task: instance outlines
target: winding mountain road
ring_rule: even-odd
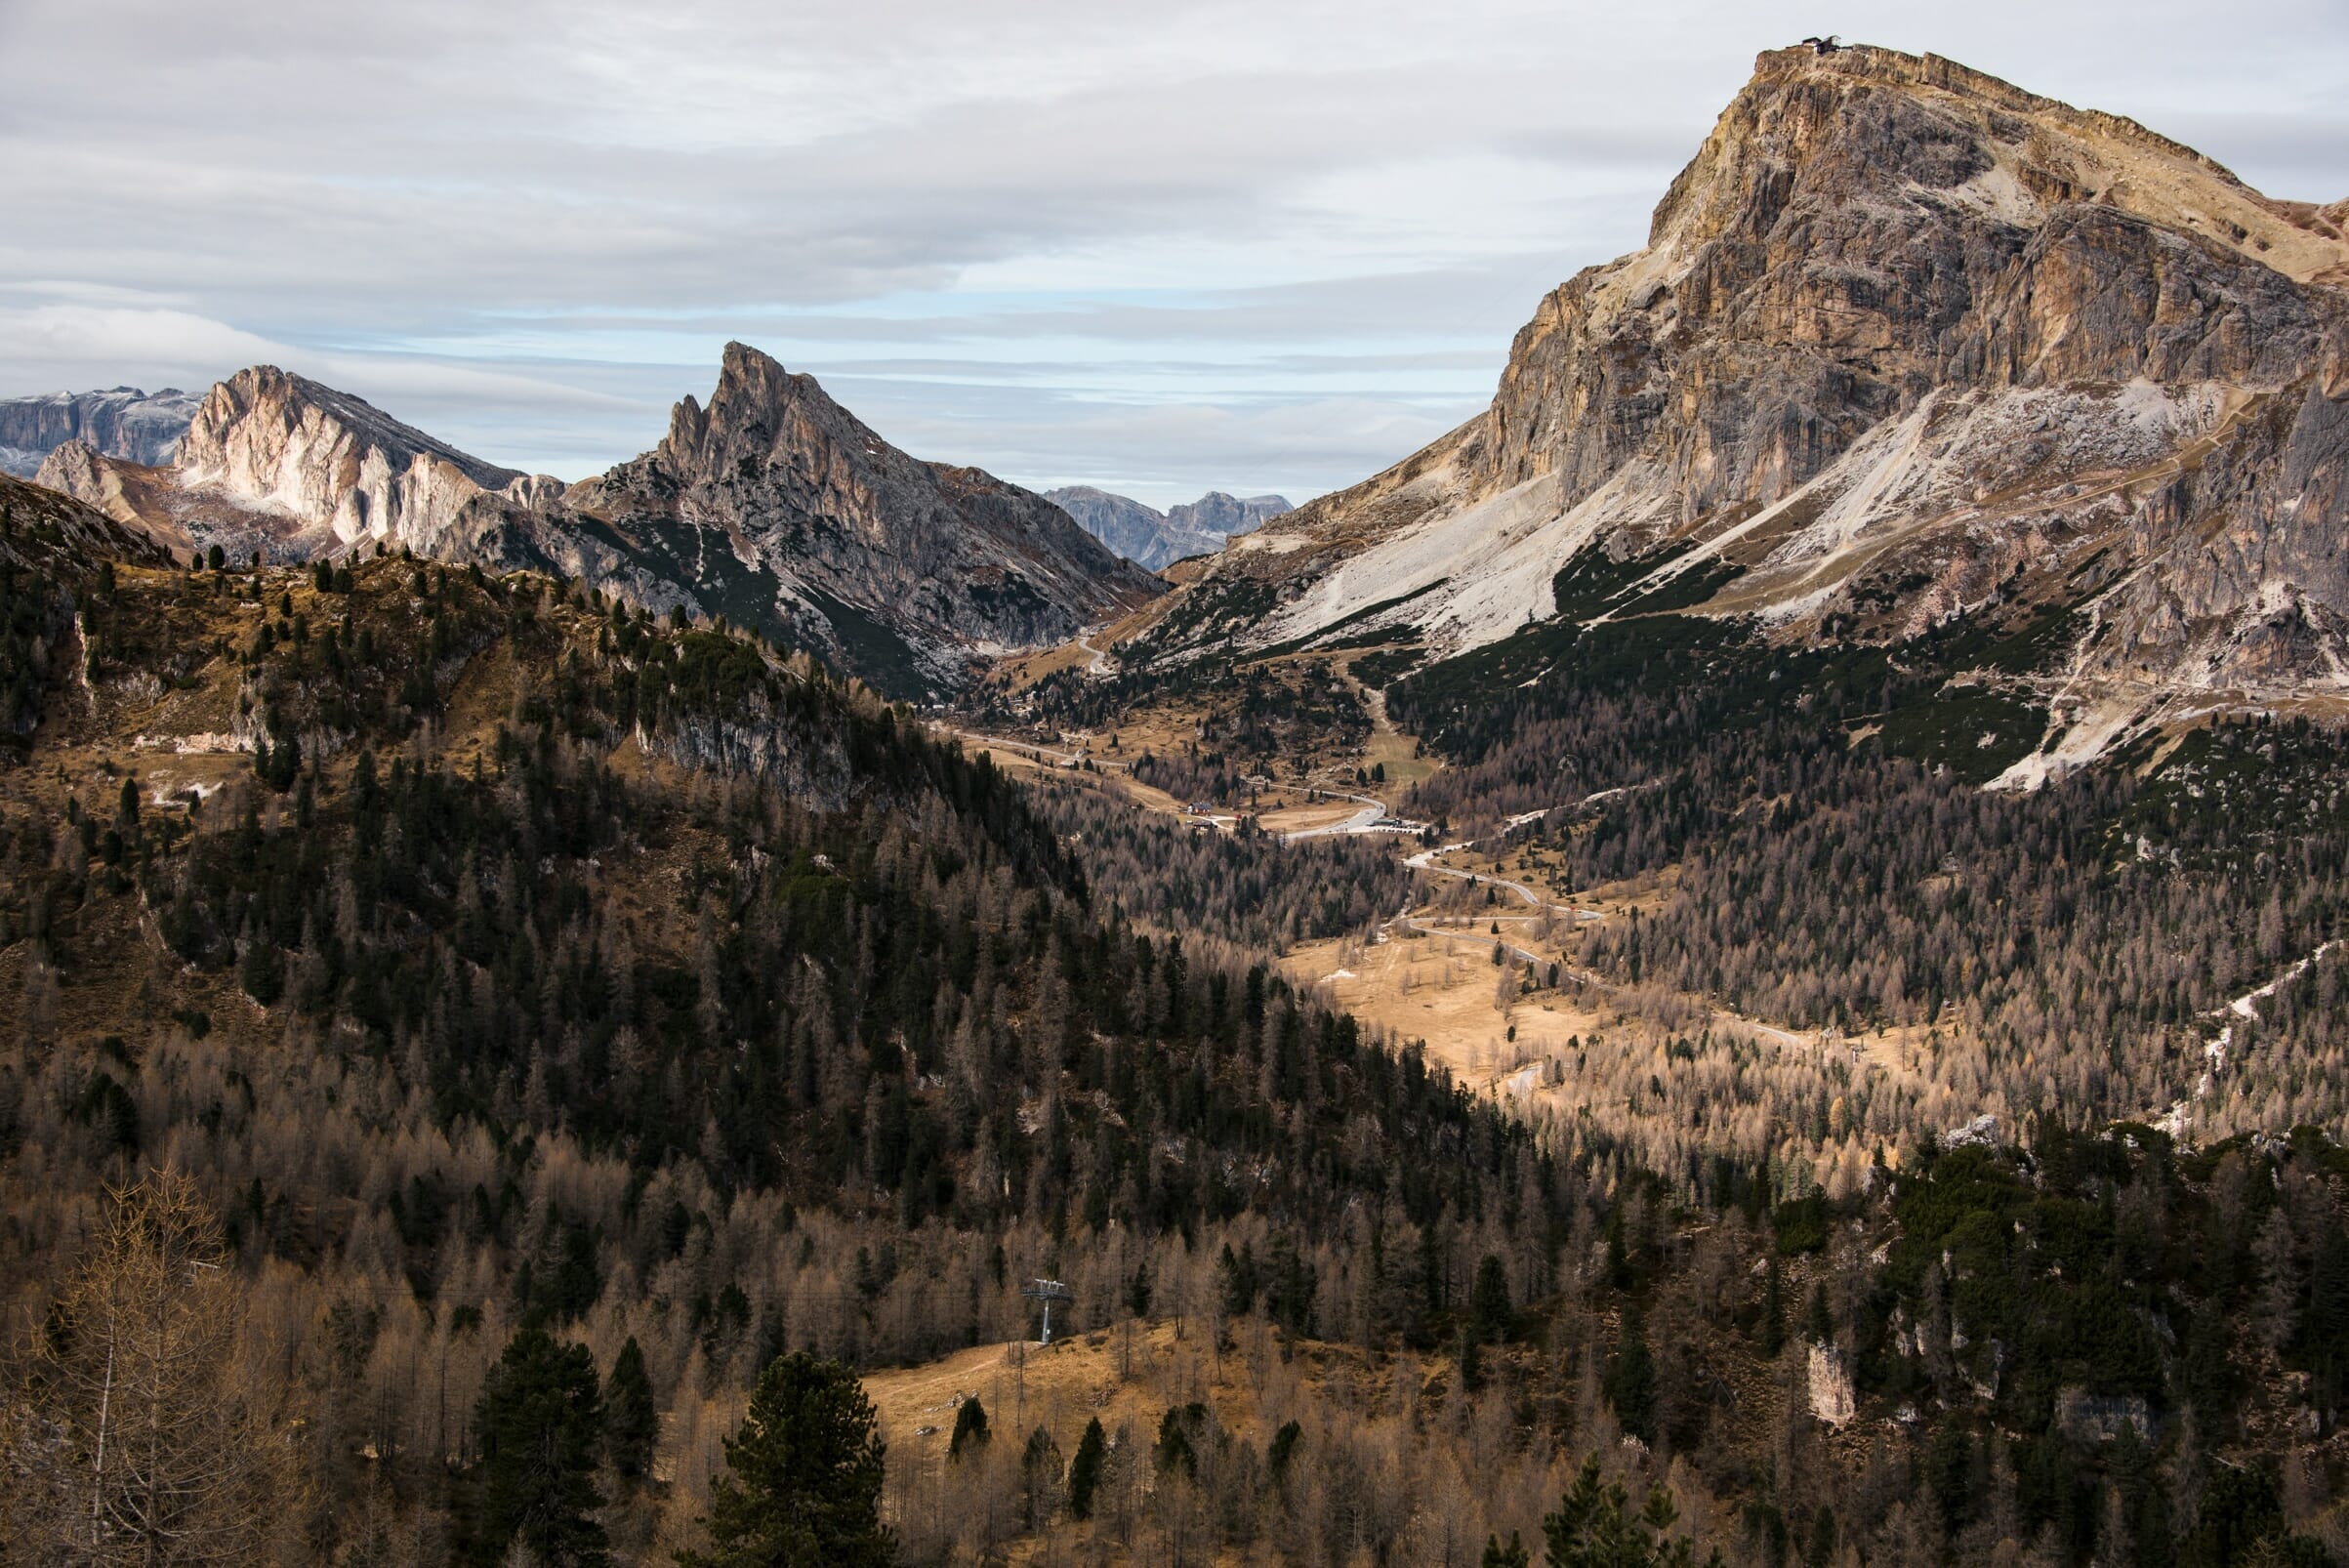
[[[1373,798],[1341,791],[1324,789],[1322,795],[1357,803],[1362,808],[1339,822],[1286,833],[1283,838],[1288,841],[1344,834],[1383,833],[1405,833],[1419,831],[1419,825],[1381,827],[1380,822],[1392,819],[1386,803]]]

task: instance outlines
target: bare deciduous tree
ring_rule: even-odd
[[[217,1220],[185,1175],[165,1170],[109,1193],[113,1204],[92,1251],[62,1296],[30,1355],[31,1367],[5,1431],[12,1507],[0,1526],[21,1560],[62,1563],[164,1565],[293,1561],[299,1520],[297,1464],[288,1433],[275,1429],[256,1406],[266,1381],[250,1376],[239,1352],[242,1291],[228,1269]]]

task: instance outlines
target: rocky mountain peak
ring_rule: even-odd
[[[210,390],[169,467],[131,466],[76,442],[48,453],[42,481],[123,521],[146,525],[185,557],[220,543],[233,557],[304,558],[374,537],[439,558],[559,572],[653,610],[721,615],[825,656],[899,695],[948,690],[968,676],[973,656],[1060,640],[1143,603],[1164,586],[1107,552],[1046,500],[976,470],[924,462],[891,447],[804,374],[791,374],[770,356],[738,342],[727,346],[709,402],[683,397],[654,449],[575,486],[488,464],[390,416],[364,400],[271,365],[252,366]]]
[[[1319,500],[1235,544],[1188,593],[1260,604],[1270,578],[1274,607],[1248,636],[1270,645],[1367,621],[1416,629],[1441,653],[1473,648],[1561,610],[1553,579],[1587,552],[1611,574],[1643,559],[1603,611],[1664,594],[1684,613],[1753,616],[1778,639],[1909,639],[1962,616],[2037,605],[2077,615],[2073,692],[2113,681],[2100,747],[2177,691],[2349,685],[2349,574],[2333,548],[2349,488],[2349,250],[2337,209],[2265,197],[2205,156],[2128,120],[2049,101],[1949,61],[1864,47],[1768,52],[1656,208],[1647,248],[1567,279],[1521,328],[1490,408],[1386,473]],[[1227,623],[1195,613],[1168,623],[1227,636]]]
[[[1683,517],[1745,502],[1769,505],[1810,479],[1878,418],[1914,407],[1934,386],[2226,380],[2272,388],[2291,379],[2315,351],[2322,314],[2291,286],[2341,272],[2349,248],[2315,210],[2268,200],[2205,156],[2118,116],[2076,109],[1938,58],[1858,46],[1823,56],[1807,48],[1769,52],[1656,210],[1649,249],[1565,283],[1518,336],[1477,465],[1483,481],[1504,487],[1554,473],[1569,503],[1589,495],[1640,448],[1659,458],[1679,486]],[[1752,350],[1699,373],[1711,346],[1732,341]],[[1612,418],[1582,418],[1603,400]]]
[[[2055,205],[2078,200],[2114,207],[2170,227],[2199,231],[2302,282],[2349,262],[2338,225],[2308,204],[2275,201],[2249,188],[2212,158],[2124,117],[2062,103],[1947,59],[1859,45],[1822,54],[1806,46],[1759,55],[1752,78],[1722,113],[1708,140],[1655,210],[1649,248],[1695,244],[1731,234],[1760,240],[1783,216],[1814,205],[1822,194],[1931,203],[1933,192],[1958,192],[1961,204],[1989,208],[2009,221],[2030,222]]]
[[[877,459],[896,451],[828,394],[814,376],[791,372],[769,354],[750,346],[731,341],[725,347],[717,383],[705,406],[688,393],[674,408],[669,431],[650,457],[677,478],[718,480],[740,474],[744,460],[760,466],[775,459],[806,468],[818,452],[853,459]]]
[[[938,689],[960,681],[970,656],[1063,640],[1089,624],[1144,603],[1163,585],[1110,554],[1047,500],[977,470],[919,460],[894,447],[831,397],[811,375],[793,373],[754,347],[728,344],[710,399],[681,398],[660,444],[578,490],[577,502],[694,581],[695,603],[787,637],[830,647],[869,678],[900,693]]]
[[[198,409],[178,453],[177,462],[195,483],[222,482],[238,486],[259,485],[258,495],[268,496],[290,476],[279,472],[289,461],[299,468],[314,457],[327,458],[330,464],[362,463],[371,451],[388,471],[411,470],[420,459],[448,467],[481,489],[497,490],[524,476],[520,472],[486,463],[399,421],[361,398],[269,364],[251,366],[215,385]]]
[[[1285,497],[1269,494],[1244,498],[1220,491],[1209,491],[1197,501],[1173,507],[1167,514],[1174,526],[1228,536],[1244,533],[1294,509]]]

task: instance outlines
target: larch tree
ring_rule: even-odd
[[[94,1249],[71,1279],[32,1349],[30,1373],[0,1432],[8,1506],[0,1514],[0,1557],[24,1561],[161,1565],[293,1561],[301,1558],[302,1487],[290,1431],[276,1429],[258,1401],[262,1390],[238,1354],[243,1302],[240,1282],[229,1269],[217,1219],[184,1173],[160,1170],[109,1194],[110,1208]]]

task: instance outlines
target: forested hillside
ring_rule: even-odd
[[[2343,740],[2303,717],[2239,717],[2146,737],[2109,765],[2058,772],[2038,790],[1985,790],[1981,782],[2039,744],[2043,715],[1949,680],[1954,664],[1986,656],[2028,672],[2048,646],[2048,622],[1956,626],[1899,658],[1865,644],[1789,653],[1742,624],[1640,615],[1587,626],[1546,625],[1404,679],[1387,692],[1388,709],[1454,761],[1403,803],[1569,888],[1628,888],[1636,907],[1587,931],[1582,961],[1607,979],[1725,1001],[1748,1014],[1805,1031],[1888,1037],[1919,1052],[1926,1088],[1862,1072],[1776,1117],[1815,1128],[1811,1147],[1894,1145],[1987,1111],[2014,1120],[2049,1106],[2089,1121],[2165,1116],[2207,1136],[2316,1125],[2337,1139],[2349,1126],[2338,1089],[2343,1000],[2335,938],[2349,928]],[[1708,1068],[1713,1103],[1761,1095]],[[1727,1060],[1735,1046],[1708,1039],[1699,1054]],[[1849,1097],[1831,1137],[1828,1099]],[[2230,1006],[2260,990],[2250,1013]]]
[[[0,1291],[10,1361],[0,1541],[7,1561],[564,1562],[704,1560],[792,1471],[768,1438],[819,1407],[853,1434],[864,1560],[1418,1563],[1653,1561],[2315,1563],[2344,1545],[2335,1441],[2349,1343],[2349,1164],[2321,1129],[2188,1145],[2055,1084],[2027,1116],[1944,1144],[1921,1098],[1768,1099],[1759,1139],[1656,1130],[1769,1078],[1726,1041],[1689,1042],[1642,1114],[1537,1126],[1281,977],[1272,947],[1372,928],[1409,899],[1409,872],[1372,842],[1209,834],[1135,813],[1078,772],[1024,787],[867,692],[723,625],[653,620],[567,584],[371,556],[286,569],[163,567],[122,539],[11,512],[0,549],[18,605],[7,649],[19,746],[0,781],[0,971],[15,1026],[0,1055]],[[1461,819],[1508,805],[1507,768],[1555,766],[1557,738],[1636,790],[1516,831],[1581,878],[1676,868],[1679,904],[1591,936],[1588,961],[1798,1012],[1969,1021],[1966,1040],[2131,983],[2130,1041],[2259,970],[2040,980],[2041,948],[1968,967],[1906,900],[1955,851],[2003,882],[1978,916],[2082,939],[2225,918],[2286,956],[2326,931],[2325,832],[2198,814],[2197,799],[2333,768],[2323,735],[2281,726],[2193,738],[2167,771],[1986,798],[1770,705],[1535,682],[1510,739],[1442,720],[1445,665],[1395,697],[1463,762],[1420,792]],[[2244,1035],[2250,1059],[2308,1059],[2330,1002],[2317,965]],[[1904,978],[1848,981],[1857,936],[1804,901],[1846,865]],[[1983,1055],[2019,1084],[2090,1023],[2079,1011]],[[1064,1282],[1058,1344],[1006,1360],[993,1346],[1034,1336],[1034,1278]],[[2243,844],[2256,842],[2275,914],[2221,915]],[[1781,945],[1740,969],[1695,910]],[[2112,1101],[2138,1058],[2114,1044],[2099,1069]],[[859,1417],[845,1367],[862,1373],[886,1419]],[[125,1459],[126,1428],[172,1435]]]
[[[481,1379],[516,1331],[581,1336],[606,1370],[633,1336],[673,1432],[662,1463],[677,1486],[620,1501],[611,1529],[641,1548],[694,1516],[723,1416],[761,1364],[788,1344],[869,1365],[1016,1334],[1024,1279],[1058,1272],[1083,1287],[1078,1323],[1114,1316],[1138,1272],[1183,1303],[1234,1226],[1299,1262],[1297,1289],[1352,1300],[1366,1258],[1338,1259],[1326,1242],[1349,1223],[1410,1232],[1409,1256],[1451,1263],[1504,1198],[1512,1226],[1547,1223],[1526,1195],[1563,1178],[1512,1125],[1254,967],[1103,917],[1065,850],[1013,786],[869,696],[723,630],[659,625],[556,585],[375,558],[292,572],[92,567],[75,583],[21,578],[75,595],[82,646],[0,814],[0,908],[18,1026],[0,1070],[11,1325],[30,1334],[103,1219],[103,1187],[159,1165],[191,1175],[252,1297],[246,1352],[276,1371],[264,1402],[301,1435],[320,1549],[340,1549],[363,1495],[441,1533],[461,1556],[497,1560],[474,1499]],[[214,778],[174,786],[191,743],[142,729],[212,703],[253,749],[206,756]]]

